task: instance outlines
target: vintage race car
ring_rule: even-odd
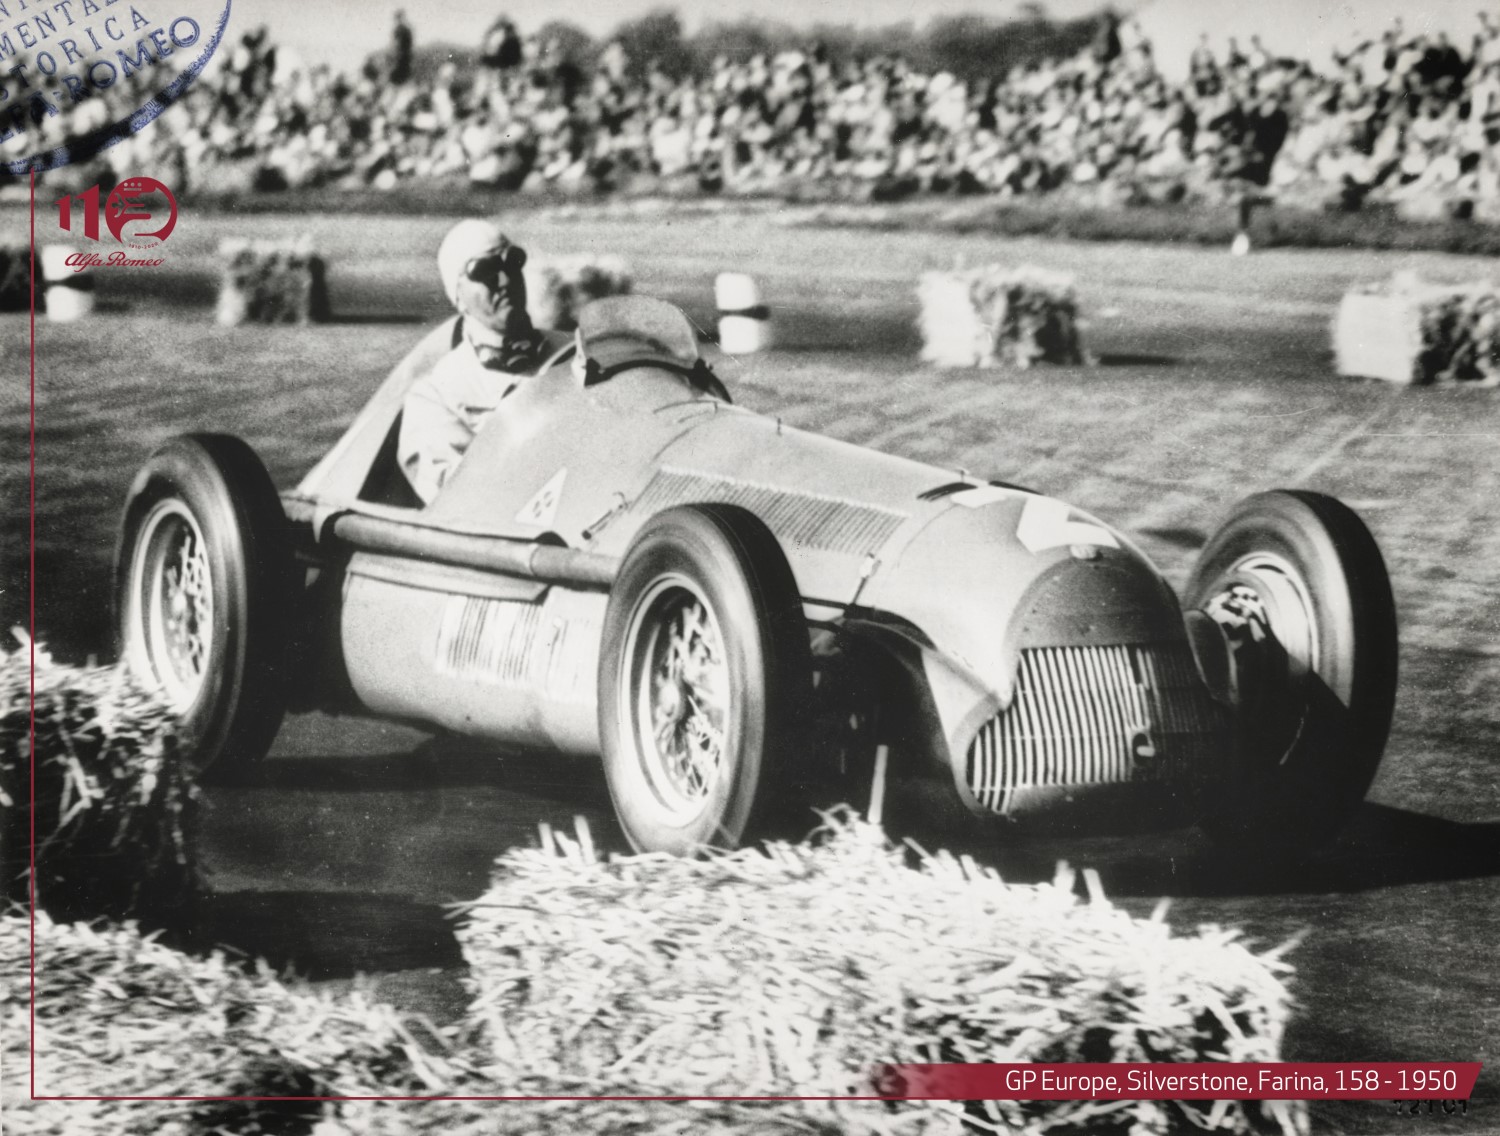
[[[1330,836],[1366,793],[1386,743],[1396,683],[1396,617],[1384,561],[1366,526],[1337,500],[1308,492],[1263,492],[1240,503],[1205,547],[1181,600],[1127,537],[1075,507],[1035,492],[864,449],[737,407],[702,358],[689,321],[669,303],[628,296],[584,308],[576,338],[501,403],[439,495],[423,508],[395,461],[404,392],[457,340],[456,320],[433,331],[389,376],[336,444],[295,489],[279,495],[251,449],[228,435],[179,436],[154,453],[133,481],[116,556],[121,657],[179,707],[197,764],[252,762],[266,753],[287,708],[385,716],[506,743],[602,757],[619,823],[634,848],[678,852],[741,843],[791,798],[835,777],[891,769],[942,789],[974,815],[1016,817],[1068,809],[1081,798],[1170,797],[1220,839],[1292,847]]]

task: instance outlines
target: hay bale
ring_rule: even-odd
[[[245,323],[301,323],[326,321],[330,316],[325,261],[313,251],[310,240],[305,237],[293,242],[279,242],[230,239],[220,243],[218,253],[222,268],[216,318],[220,325],[235,326]]]
[[[35,673],[35,760],[36,892],[38,904],[63,917],[169,916],[183,908],[197,886],[195,849],[191,839],[194,792],[179,749],[175,716],[157,695],[139,686],[123,668],[75,668],[56,663],[38,646]],[[32,772],[29,718],[32,654],[26,645],[0,657],[0,818],[14,838],[6,841],[3,859],[7,899],[27,902],[30,849],[26,824]]]
[[[144,935],[135,927],[60,923],[39,912],[36,923],[36,1074],[38,1091],[49,1095],[266,1096],[405,1094],[451,1091],[461,1080],[436,1032],[373,1000],[363,984],[337,995],[278,980],[264,965],[252,969],[214,955],[196,959]],[[187,1101],[87,1102],[34,1102],[17,1118],[17,1131],[64,1136],[114,1136],[119,1133],[309,1132],[326,1107],[317,1102]],[[0,1067],[7,1106],[29,1099],[29,917],[23,912],[0,916]]]
[[[608,296],[629,294],[633,287],[633,276],[627,264],[617,256],[578,255],[552,258],[537,257],[529,260],[524,270],[528,296],[528,307],[533,323],[539,328],[570,332],[577,327],[576,313],[588,303]]]
[[[1342,298],[1333,326],[1333,342],[1338,374],[1408,384],[1438,381],[1469,381],[1486,386],[1500,385],[1500,293],[1492,283],[1480,282],[1459,286],[1429,284],[1410,273],[1398,273],[1387,282],[1352,290]]]
[[[514,850],[500,859],[490,891],[464,910],[459,939],[472,976],[472,1014],[483,1027],[490,1051],[487,1073],[503,1080],[633,1084],[635,1094],[842,1095],[868,1091],[872,1064],[953,1061],[1264,1061],[1277,1059],[1291,1004],[1279,951],[1253,954],[1230,929],[1175,936],[1163,921],[1137,919],[1101,900],[1078,901],[1071,871],[1046,886],[1006,886],[994,871],[942,854],[910,867],[905,854],[864,824],[836,821],[818,844],[748,850],[697,860],[638,855],[599,863],[585,847],[550,835],[563,852]],[[1090,1131],[1130,1115],[1149,1131],[1240,1130],[1250,1122],[1242,1108],[1121,1102],[1117,1110],[1092,1102],[988,1105],[990,1121],[1030,1131]],[[919,1131],[925,1105],[899,1120],[808,1104],[809,1119],[837,1120],[844,1131]]]
[[[484,1076],[464,1043],[473,1030],[439,1031],[419,1016],[403,1014],[371,997],[364,981],[341,994],[277,978],[263,965],[249,968],[216,955],[196,959],[140,934],[138,928],[60,924],[40,912],[36,927],[36,1087],[47,1096],[231,1096],[235,1097],[587,1095],[598,1090],[577,1083],[508,1083]],[[688,1130],[736,1136],[839,1136],[839,1129],[809,1125],[775,1102],[442,1102],[274,1100],[30,1100],[30,935],[26,913],[0,915],[0,1094],[7,1104],[7,1130],[34,1136],[192,1136],[209,1133],[278,1133],[284,1136],[413,1136],[426,1132],[470,1136],[576,1136],[576,1132],[649,1134]],[[618,1096],[631,1092],[623,1081],[613,1086]]]
[[[919,281],[920,326],[923,342],[922,359],[940,367],[990,366],[999,361],[1025,369],[1035,362],[1080,363],[1088,361],[1079,337],[1077,305],[1072,276],[1027,266],[1011,270],[991,264],[975,268],[923,273]]]
[[[581,1132],[601,1136],[644,1136],[706,1134],[713,1136],[849,1136],[850,1131],[831,1121],[812,1121],[793,1106],[763,1101],[614,1101],[586,1099],[566,1101],[446,1102],[436,1105],[377,1102],[349,1102],[338,1105],[335,1115],[322,1121],[314,1136],[536,1136],[578,1136]],[[875,1116],[884,1111],[885,1127],[866,1126],[854,1131],[937,1135],[943,1128],[912,1129],[888,1122],[892,1110],[880,1105],[861,1105],[863,1111]],[[600,1091],[589,1085],[554,1085],[550,1091],[559,1095],[589,1095]],[[629,1084],[612,1086],[616,1095],[629,1096],[636,1092]],[[527,1086],[532,1095],[542,1095],[542,1087]]]
[[[501,859],[492,891],[467,909],[461,936],[474,974],[475,999],[465,1020],[443,1031],[373,1000],[363,984],[344,992],[316,990],[214,956],[194,959],[126,927],[63,925],[40,913],[36,928],[36,1073],[39,1090],[53,1096],[630,1096],[665,1092],[863,1092],[876,1064],[928,1060],[1276,1060],[1288,1004],[1281,953],[1252,954],[1231,930],[1173,935],[1162,920],[1135,920],[1097,897],[1080,903],[1065,869],[1051,885],[1007,888],[993,872],[940,853],[914,869],[870,827],[837,820],[821,844],[741,852],[700,861],[637,855],[599,864],[585,845],[557,837],[548,851],[513,851]],[[829,1101],[575,1101],[413,1104],[390,1101],[29,1101],[29,926],[24,912],[0,916],[0,1091],[17,1103],[18,1131],[74,1136],[201,1131],[314,1133],[318,1136],[511,1136],[711,1131],[729,1136],[934,1136],[1001,1124],[1022,1133],[1250,1131],[1255,1104],[1128,1102],[992,1103]],[[1263,1106],[1286,1133],[1304,1122],[1303,1107],[1275,1102]]]
[[[30,307],[30,251],[27,245],[0,244],[0,312],[28,311]]]

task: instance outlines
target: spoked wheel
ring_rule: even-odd
[[[634,736],[630,739],[642,757],[641,772],[666,817],[688,821],[702,810],[726,760],[725,751],[730,721],[729,675],[722,632],[702,590],[688,577],[671,574],[658,578],[636,608],[626,637],[626,690],[634,692],[635,705],[628,709]]]
[[[1209,684],[1237,713],[1239,749],[1226,776],[1208,792],[1203,825],[1215,839],[1258,846],[1303,847],[1331,839],[1361,802],[1377,770],[1388,735],[1395,695],[1398,647],[1394,603],[1385,564],[1373,537],[1356,514],[1334,498],[1309,492],[1272,491],[1243,500],[1205,548],[1183,595],[1200,668]]]
[[[138,632],[130,638],[130,661],[137,673],[162,690],[172,705],[183,710],[196,702],[206,680],[215,637],[213,586],[206,542],[195,518],[179,498],[157,500],[141,523],[129,571]]]
[[[606,614],[601,660],[599,714],[607,778],[621,827],[635,849],[685,854],[710,846],[735,847],[767,813],[778,787],[776,774],[800,735],[801,714],[810,685],[806,626],[793,578],[775,539],[752,514],[725,506],[691,506],[667,511],[647,522],[626,556]]]
[[[224,767],[261,758],[269,748],[287,706],[286,659],[289,614],[297,601],[294,566],[279,498],[264,468],[247,444],[226,435],[194,435],[175,438],[151,455],[133,483],[126,505],[116,560],[116,597],[120,657],[138,681],[159,691],[180,716],[189,759],[199,773],[218,761]]]

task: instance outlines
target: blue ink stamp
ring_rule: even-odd
[[[185,94],[205,69],[224,39],[233,0],[0,0],[0,168],[13,175],[44,171],[90,159],[150,124]]]

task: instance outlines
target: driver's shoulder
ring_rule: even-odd
[[[426,334],[402,359],[396,366],[391,378],[401,375],[401,385],[408,386],[417,379],[429,374],[452,350],[454,346],[462,341],[462,318],[455,315],[445,320]]]

